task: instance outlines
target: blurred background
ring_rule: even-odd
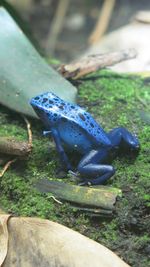
[[[134,19],[137,13],[142,10],[150,10],[150,1],[144,0],[141,1],[137,0],[83,0],[24,0],[9,0],[3,1],[1,0],[0,3],[10,9],[15,15],[17,19],[21,19],[21,22],[26,33],[32,37],[33,42],[38,45],[43,54],[49,58],[50,57],[56,58],[62,62],[69,62],[82,55],[90,49],[94,47],[100,47],[98,53],[106,49],[101,49],[101,42],[105,35],[131,23]],[[148,24],[150,21],[150,16],[144,17],[146,21],[141,23]],[[92,53],[97,52],[97,49],[92,49]],[[111,51],[111,40],[109,43],[109,48]],[[137,21],[142,19],[139,19],[137,14]],[[142,39],[140,35],[138,39]]]

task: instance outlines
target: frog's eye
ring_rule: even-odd
[[[38,100],[39,100],[39,97],[38,96],[33,99]]]

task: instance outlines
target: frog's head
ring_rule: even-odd
[[[51,92],[47,92],[47,93],[42,94],[32,98],[30,102],[31,105],[38,116],[39,117],[43,120],[46,121],[48,119],[50,122],[50,113],[52,118],[55,111],[56,109],[57,111],[57,107],[58,103],[62,100],[60,98]],[[47,118],[49,115],[49,119]]]

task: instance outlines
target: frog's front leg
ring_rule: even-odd
[[[114,175],[115,171],[113,167],[114,166],[102,164],[109,156],[109,152],[110,150],[106,148],[103,148],[98,151],[94,150],[91,151],[82,158],[77,168],[78,171],[81,175],[82,176],[89,178],[91,177],[91,179],[87,179],[81,183],[79,184],[82,185],[95,185],[102,184]],[[95,178],[93,180],[93,177],[97,177]]]
[[[125,149],[133,151],[138,151],[140,147],[139,141],[138,140],[136,136],[136,135],[131,134],[127,129],[122,127],[117,127],[119,128],[115,128],[108,133],[108,136],[111,141],[113,147],[116,148],[124,150]]]
[[[64,167],[68,170],[72,170],[72,168],[67,156],[62,146],[61,141],[59,134],[60,133],[56,130],[58,129],[52,128],[51,130],[51,134],[55,142],[56,148],[59,154],[60,158],[61,161]]]

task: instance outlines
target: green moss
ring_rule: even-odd
[[[134,266],[138,266],[142,267],[146,266],[147,256],[144,250],[148,241],[148,233],[150,226],[147,217],[149,205],[149,188],[150,184],[149,169],[150,126],[140,115],[140,111],[148,112],[149,94],[150,85],[140,78],[125,75],[121,75],[105,70],[96,73],[81,81],[79,88],[79,104],[85,107],[107,131],[118,126],[125,126],[132,132],[136,132],[139,138],[141,145],[141,149],[138,156],[130,155],[120,155],[113,161],[113,165],[117,170],[115,175],[108,183],[123,190],[123,197],[118,200],[114,217],[109,219],[88,217],[82,212],[73,207],[69,203],[59,204],[49,195],[42,195],[35,190],[33,184],[40,178],[58,179],[60,163],[53,142],[42,136],[42,124],[32,120],[33,142],[33,148],[32,152],[27,159],[21,160],[12,165],[1,179],[0,186],[1,193],[0,198],[0,202],[5,211],[24,216],[38,216],[42,218],[47,218],[64,224],[80,232],[118,252],[126,261]],[[27,140],[26,126],[24,120],[17,114],[11,112],[5,108],[1,108],[0,120],[2,125],[0,131],[0,136],[13,136],[20,140]],[[139,250],[142,246],[143,252],[142,257],[138,256]],[[76,162],[74,155],[70,154],[69,157],[73,159],[73,163]],[[135,225],[133,221],[138,221]],[[70,182],[67,178],[65,181]]]

